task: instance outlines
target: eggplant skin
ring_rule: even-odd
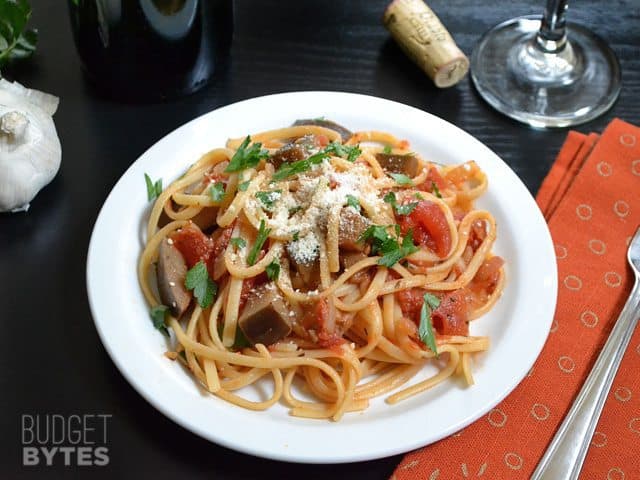
[[[292,331],[289,310],[282,296],[272,282],[254,290],[247,299],[244,309],[238,321],[238,325],[250,343],[254,345],[259,343],[270,346],[288,335]]]
[[[353,136],[353,132],[344,127],[343,126],[332,121],[318,118],[319,119],[299,119],[294,122],[292,126],[302,126],[307,125],[323,127],[329,129],[333,130],[340,134],[343,143],[349,140]]]
[[[160,243],[157,267],[157,278],[158,288],[161,300],[164,305],[168,306],[172,315],[177,318],[181,317],[189,307],[193,295],[185,288],[185,281],[188,268],[186,263],[181,253],[173,246],[168,243],[166,239]]]
[[[415,155],[411,154],[400,155],[396,154],[376,153],[376,158],[384,170],[393,173],[404,174],[412,178],[416,176],[420,169],[420,163],[418,159]]]
[[[288,143],[275,152],[269,159],[269,160],[274,166],[277,170],[283,163],[291,163],[297,161],[302,160],[307,157],[304,147],[301,145],[293,143]]]

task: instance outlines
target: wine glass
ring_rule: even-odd
[[[621,75],[618,61],[614,53],[601,38],[582,26],[564,23],[568,0],[548,0],[544,16],[527,16],[511,19],[496,26],[484,35],[472,53],[471,62],[471,76],[478,92],[491,106],[506,115],[534,127],[564,127],[586,122],[600,115],[611,107],[619,95],[621,84]]]

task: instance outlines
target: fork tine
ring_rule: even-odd
[[[627,254],[628,261],[634,272],[636,277],[640,277],[640,226],[639,226],[630,242],[628,249]]]

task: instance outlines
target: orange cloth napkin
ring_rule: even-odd
[[[547,220],[555,246],[558,266],[558,303],[549,336],[541,354],[529,374],[503,402],[480,419],[451,437],[406,455],[392,476],[392,480],[418,479],[439,480],[476,478],[499,479],[528,479],[532,473],[585,380],[629,294],[633,278],[626,261],[626,250],[631,237],[640,223],[640,129],[616,118],[600,136],[570,132],[554,164],[539,191],[537,201]],[[633,335],[607,399],[583,467],[581,479],[631,480],[640,478],[640,327]]]

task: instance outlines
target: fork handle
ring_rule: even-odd
[[[532,476],[531,480],[576,480],[582,467],[590,442],[615,375],[638,320],[640,303],[640,283],[636,277],[633,289],[587,379]]]

